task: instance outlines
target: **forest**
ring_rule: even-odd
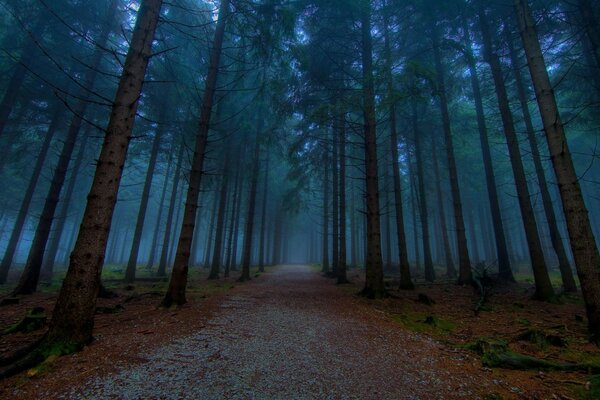
[[[600,0],[65,0],[0,0],[0,398],[369,398],[600,399],[600,162]]]

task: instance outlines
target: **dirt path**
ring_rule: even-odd
[[[227,296],[202,329],[191,335],[176,339],[148,354],[139,354],[140,363],[124,367],[112,375],[91,377],[54,398],[77,399],[103,398],[144,399],[419,399],[482,398],[491,393],[501,393],[504,399],[512,397],[504,384],[493,380],[491,374],[482,370],[479,361],[462,352],[457,352],[425,336],[406,331],[376,311],[363,300],[351,296],[306,266],[286,266],[267,274]]]

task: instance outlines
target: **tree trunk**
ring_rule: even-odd
[[[337,283],[342,284],[348,282],[346,271],[347,271],[347,259],[346,230],[346,146],[346,128],[345,113],[341,113],[342,120],[340,121],[341,125],[339,133],[339,200],[339,254],[337,276]]]
[[[225,264],[224,278],[228,278],[230,272],[234,253],[233,249],[234,243],[234,238],[237,234],[236,229],[236,222],[239,210],[241,195],[242,180],[240,178],[240,167],[238,166],[236,170],[234,182],[234,191],[231,203],[231,210],[229,234],[227,248],[227,258]],[[239,158],[240,153],[239,150],[237,153]]]
[[[417,200],[415,177],[413,173],[413,167],[410,155],[410,153],[407,153],[408,158],[407,163],[409,171],[408,176],[409,180],[410,192],[411,208],[412,212],[413,242],[414,246],[415,258],[415,268],[418,272],[420,269],[420,257],[419,240],[417,221],[417,215],[419,206],[416,204],[420,202]],[[419,153],[416,150],[415,148],[415,153]],[[416,158],[419,155],[415,154]]]
[[[362,60],[364,131],[365,171],[366,191],[366,216],[367,228],[366,232],[367,250],[365,268],[366,272],[365,281],[365,286],[361,294],[369,298],[383,298],[386,294],[383,279],[383,271],[381,249],[381,239],[379,193],[377,145],[375,99],[373,68],[373,55],[371,29],[371,0],[362,0],[361,20],[362,42]]]
[[[199,192],[204,162],[214,98],[218,76],[219,65],[225,30],[225,26],[229,15],[229,0],[222,0],[219,9],[219,14],[213,43],[210,54],[209,69],[206,80],[204,94],[202,102],[199,126],[196,138],[196,144],[189,177],[189,181],[182,226],[180,234],[172,273],[167,292],[161,304],[165,307],[169,307],[174,304],[179,305],[186,303],[186,290],[191,247],[197,211]]]
[[[540,112],[561,197],[573,254],[586,307],[589,331],[594,341],[600,341],[600,279],[599,275],[600,257],[591,226],[576,172],[574,167],[551,83],[550,82],[535,26],[526,0],[514,0],[518,24],[524,46]]]
[[[267,209],[267,202],[269,178],[270,155],[268,152],[267,157],[264,178],[264,182],[262,203],[261,220],[260,236],[259,247],[259,272],[264,272],[265,260],[265,254],[267,250],[265,247],[265,236],[267,216],[266,217]]]
[[[517,192],[523,224],[525,231],[536,287],[535,297],[541,300],[548,300],[554,297],[554,293],[545,262],[537,227],[537,223],[531,201],[525,173],[520,152],[518,139],[514,127],[513,118],[509,106],[509,102],[499,59],[493,48],[492,39],[483,5],[480,1],[479,17],[484,47],[484,57],[491,69],[501,115]]]
[[[174,147],[172,143],[168,152],[167,169],[165,173],[164,180],[162,187],[161,194],[156,221],[155,227],[153,232],[153,236],[149,253],[149,257],[146,268],[149,270],[151,270],[154,264],[157,250],[158,239],[160,232],[161,225],[165,199],[169,181],[170,174],[172,166],[173,153]]]
[[[274,234],[273,253],[273,257],[272,255],[274,265],[279,265],[281,262],[281,239],[283,223],[283,211],[280,205],[277,210],[276,217]]]
[[[4,256],[0,265],[0,284],[6,283],[7,277],[14,258],[25,223],[33,197],[42,169],[43,165],[48,153],[52,139],[61,121],[62,115],[59,107],[57,107],[46,133],[39,153],[26,191],[18,212],[5,252]]]
[[[435,279],[435,273],[431,253],[429,229],[428,216],[426,197],[423,161],[423,152],[421,146],[421,133],[418,124],[416,104],[412,102],[412,111],[413,129],[418,183],[419,211],[421,222],[422,240],[423,248],[424,264],[425,280],[432,283]]]
[[[325,274],[329,274],[329,195],[329,187],[328,183],[329,169],[329,164],[327,161],[327,150],[325,150],[323,157],[324,172],[323,181],[323,216],[322,227],[323,231],[322,242],[322,272]]]
[[[488,136],[488,132],[486,124],[480,85],[476,65],[471,46],[471,41],[466,18],[463,18],[463,25],[465,33],[465,37],[466,57],[469,68],[474,101],[477,117],[477,121],[486,181],[487,193],[492,217],[492,221],[499,272],[499,277],[504,280],[511,282],[515,282],[511,266],[506,241],[502,216],[498,197],[496,181]]]
[[[228,197],[228,184],[229,172],[227,168],[227,164],[229,161],[229,157],[226,153],[224,160],[222,171],[223,175],[221,180],[221,184],[219,196],[219,201],[215,234],[215,241],[211,266],[211,268],[208,279],[218,279],[221,265],[221,250],[223,246],[223,236],[225,228],[225,216]]]
[[[173,222],[176,203],[179,186],[179,182],[181,178],[181,173],[184,151],[185,146],[183,142],[179,146],[177,160],[172,187],[169,206],[167,214],[167,219],[165,225],[165,230],[162,243],[161,254],[157,274],[158,277],[162,277],[166,276],[166,271],[168,260],[169,249],[171,234],[173,227]]]
[[[456,271],[454,267],[448,234],[448,230],[447,226],[443,195],[442,194],[438,161],[437,154],[436,142],[432,135],[432,151],[435,181],[438,205],[438,210],[440,214],[440,226],[442,237],[443,249],[445,258],[446,270],[446,277],[452,279],[456,277]]]
[[[339,260],[339,180],[338,157],[338,141],[340,129],[340,121],[337,112],[340,105],[339,99],[336,99],[335,110],[332,134],[332,156],[330,161],[331,165],[332,181],[332,250],[331,277],[337,277]]]
[[[350,226],[351,258],[351,267],[358,267],[358,228],[356,218],[355,193],[355,189],[354,182],[353,180],[351,186],[350,203]]]
[[[433,33],[432,33],[438,93],[439,96],[447,159],[451,193],[452,197],[457,245],[459,262],[459,273],[458,284],[470,284],[472,280],[472,275],[465,228],[458,177],[453,144],[451,127],[446,90],[445,86],[444,71],[440,51],[439,34],[434,20],[433,25]]]
[[[90,125],[88,125],[88,130],[85,134],[77,154],[70,179],[65,193],[62,207],[56,220],[56,225],[45,255],[40,280],[50,282],[52,278],[54,266],[59,247],[70,208],[71,201],[77,179],[80,171],[87,146]]]
[[[164,127],[160,122],[166,117],[166,104],[163,104],[161,115],[159,117],[159,125],[155,134],[150,154],[150,157],[146,173],[144,186],[141,197],[141,202],[138,210],[138,214],[130,253],[125,275],[125,283],[133,283],[135,279],[138,256],[148,204],[157,159]],[[166,94],[166,98],[170,97]]]
[[[508,41],[512,67],[520,104],[524,119],[528,141],[530,146],[539,187],[552,245],[558,258],[560,271],[565,292],[576,292],[577,288],[573,274],[560,233],[557,222],[552,199],[549,190],[544,171],[537,141],[528,105],[528,98],[521,73],[517,54],[509,34]]]
[[[75,108],[74,115],[61,150],[58,163],[55,168],[50,187],[48,191],[44,205],[34,236],[25,267],[20,280],[13,293],[15,295],[21,295],[30,294],[36,292],[42,265],[43,259],[59,199],[65,181],[69,166],[85,113],[89,104],[89,97],[84,95]],[[102,48],[106,45],[111,29],[111,23],[116,13],[117,1],[113,0],[106,16],[106,23],[98,39],[99,47],[95,50],[90,70],[86,75],[83,85],[84,90],[93,90],[97,74],[101,64],[103,53]]]
[[[254,229],[254,221],[256,209],[256,200],[257,194],[258,178],[260,167],[260,135],[262,132],[261,118],[258,123],[258,128],[256,134],[253,161],[252,172],[246,217],[246,223],[244,233],[244,240],[242,250],[242,261],[241,259],[242,273],[238,281],[242,282],[250,280],[250,270],[252,246]],[[257,115],[261,115],[260,111]]]
[[[117,194],[146,70],[151,54],[151,48],[155,30],[158,22],[162,0],[144,0],[141,4],[113,106],[103,146],[98,160],[92,187],[88,196],[87,204],[77,241],[71,256],[69,268],[55,307],[49,330],[42,344],[42,349],[68,353],[79,349],[91,341],[97,295],[100,285],[100,275],[114,208],[117,200]]]

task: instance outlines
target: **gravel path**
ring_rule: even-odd
[[[306,266],[286,266],[266,275],[228,297],[203,329],[193,335],[171,342],[152,354],[140,354],[147,361],[126,368],[108,377],[92,378],[63,397],[72,399],[107,398],[130,399],[422,399],[483,398],[484,394],[503,390],[479,367],[478,362],[461,352],[457,352],[427,337],[404,330],[360,299],[354,298]]]

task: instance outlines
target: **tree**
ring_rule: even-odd
[[[547,70],[536,29],[527,0],[514,0],[514,4],[518,26],[526,55],[539,109],[562,202],[573,255],[585,303],[588,320],[588,327],[592,340],[600,342],[600,279],[599,275],[600,261],[600,254],[597,247],[589,219],[588,214],[572,159],[553,89]]]
[[[479,20],[483,40],[485,61],[490,65],[505,134],[520,208],[523,225],[526,234],[527,244],[531,261],[536,287],[535,297],[541,300],[550,300],[555,296],[548,273],[539,235],[535,214],[531,202],[529,191],[514,124],[499,58],[493,46],[490,30],[483,2],[479,1]]]
[[[362,71],[363,85],[362,89],[363,101],[364,127],[365,178],[366,188],[366,248],[367,252],[365,266],[366,273],[365,286],[361,293],[364,297],[373,298],[380,298],[386,296],[383,278],[383,270],[381,250],[381,241],[378,168],[375,102],[373,67],[373,48],[371,32],[371,0],[361,0],[360,7],[362,46],[361,52],[362,58]]]
[[[210,55],[209,68],[205,84],[205,89],[202,101],[200,120],[196,138],[196,143],[192,160],[182,226],[177,247],[174,264],[168,288],[161,305],[165,307],[186,304],[186,289],[191,250],[191,245],[194,231],[197,212],[199,192],[202,175],[214,98],[218,76],[220,59],[226,24],[229,17],[230,9],[229,0],[221,0],[216,28]]]
[[[100,284],[100,276],[119,185],[147,66],[151,57],[152,44],[163,0],[143,0],[140,6],[129,48],[113,104],[109,121],[79,233],[75,246],[70,258],[70,264],[56,303],[48,331],[33,352],[4,371],[4,375],[14,373],[42,360],[50,354],[67,354],[78,350],[91,341],[97,297]]]

